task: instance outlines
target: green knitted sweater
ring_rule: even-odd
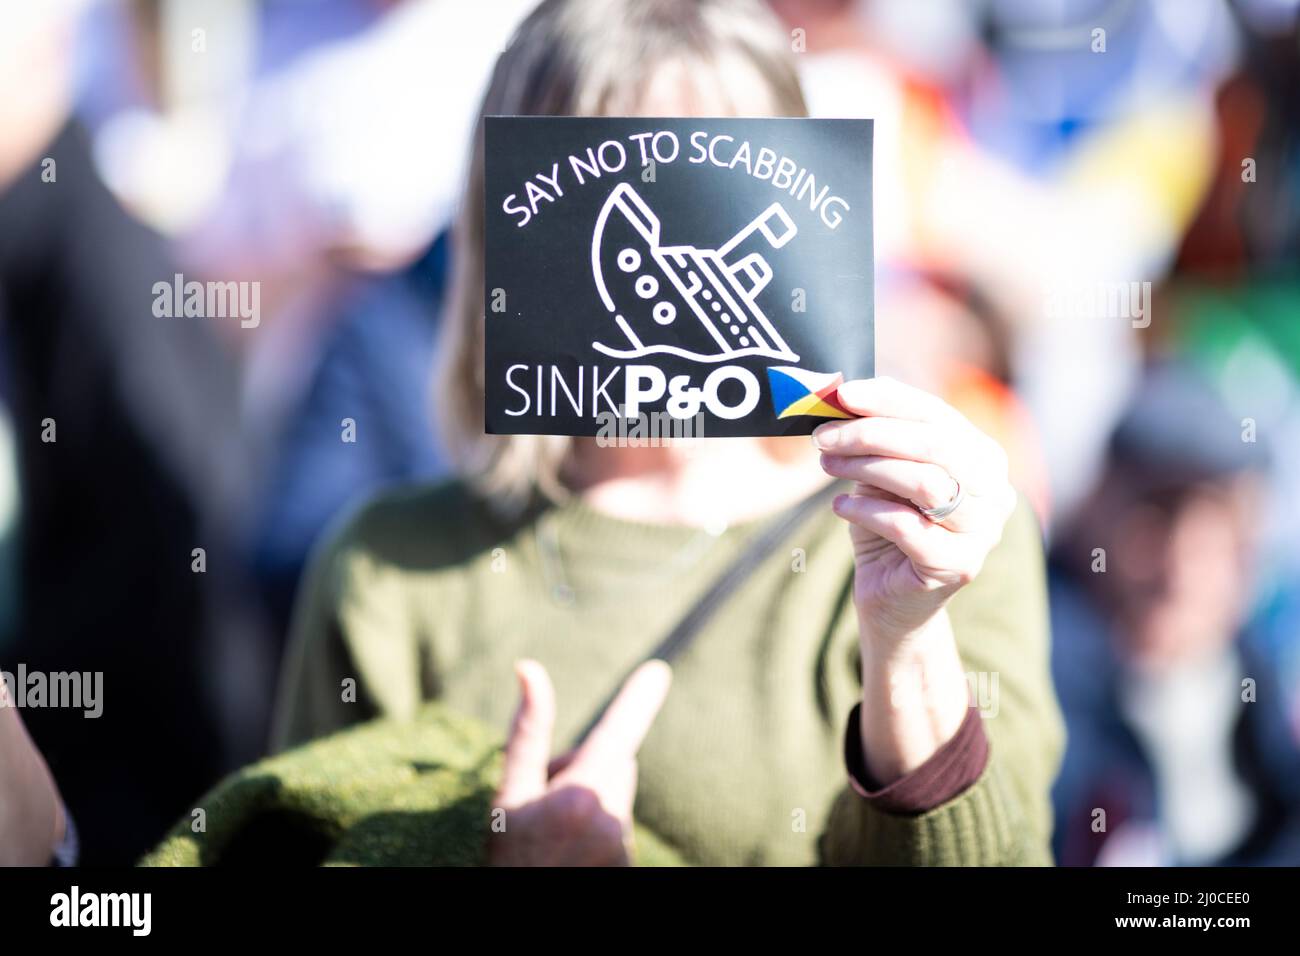
[[[145,866],[348,866],[477,865],[483,862],[494,791],[501,777],[500,737],[477,721],[451,713],[439,702],[424,704],[414,720],[374,720],[259,762],[230,776],[196,802],[194,812],[180,820],[160,845],[140,862]],[[634,842],[638,864],[650,866],[681,865],[678,855],[643,827],[638,827]]]
[[[856,620],[849,596],[853,571],[846,526],[826,507],[793,532],[722,607],[675,665],[674,688],[640,752],[636,820],[692,864],[1049,864],[1049,790],[1063,746],[1063,727],[1049,678],[1044,573],[1039,528],[1023,501],[979,577],[953,600],[950,611],[964,665],[981,691],[991,758],[980,780],[958,797],[920,816],[891,815],[871,806],[848,786],[842,750],[846,719],[860,694]],[[556,753],[566,748],[634,664],[656,644],[735,558],[758,524],[734,526],[718,536],[684,527],[617,520],[578,502],[538,509],[512,521],[496,517],[462,483],[392,492],[356,512],[317,554],[301,596],[277,713],[276,742],[281,749],[376,717],[393,718],[381,736],[416,721],[427,700],[480,722],[501,738],[517,702],[512,662],[525,655],[542,661],[557,692]],[[467,845],[479,846],[485,830],[462,833]]]

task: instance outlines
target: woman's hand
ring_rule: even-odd
[[[855,560],[854,602],[872,638],[886,644],[916,632],[933,619],[955,593],[976,577],[1014,508],[1016,496],[1008,478],[1007,458],[1001,447],[939,398],[890,378],[851,381],[841,386],[837,395],[847,410],[865,417],[821,425],[812,436],[822,453],[822,467],[829,475],[858,482],[852,494],[836,498],[834,511],[849,522]],[[965,496],[955,511],[938,524],[918,510],[942,508],[953,500],[959,484]]]
[[[595,727],[576,749],[552,761],[550,755],[555,714],[554,691],[545,669],[535,661],[521,661],[517,667],[522,697],[506,748],[503,782],[494,802],[493,822],[488,843],[488,861],[495,865],[596,866],[632,863],[632,813],[637,777],[636,755],[666,696],[671,682],[671,669],[663,661],[648,661],[633,673]]]
[[[955,734],[965,716],[969,700],[968,686],[945,608],[952,596],[977,576],[1015,506],[1016,496],[1008,478],[1007,457],[1000,447],[939,398],[890,378],[850,381],[839,388],[838,397],[846,409],[864,417],[824,424],[812,434],[822,453],[822,467],[829,475],[857,482],[852,494],[837,497],[833,509],[849,523],[855,562],[854,601],[859,621],[864,696],[860,719],[865,763],[878,784],[886,785],[918,767]],[[956,500],[960,483],[960,505],[941,521],[933,521],[919,511],[944,508]]]

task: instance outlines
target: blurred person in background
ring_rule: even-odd
[[[338,296],[335,314],[326,318],[320,357],[303,396],[290,412],[269,454],[264,485],[258,490],[257,518],[252,523],[252,565],[263,595],[280,652],[289,627],[294,597],[310,552],[335,515],[388,486],[435,478],[446,471],[444,456],[436,442],[431,404],[439,303],[443,299],[448,240],[444,234],[415,265],[394,275],[355,277]]]
[[[246,719],[274,660],[256,660],[257,630],[242,589],[230,528],[244,468],[237,432],[235,370],[207,318],[159,318],[154,313],[155,282],[170,282],[175,271],[160,238],[124,212],[95,174],[85,133],[69,116],[72,84],[71,37],[77,3],[5,5],[0,12],[0,335],[8,409],[15,436],[18,493],[17,602],[0,645],[6,672],[102,674],[102,712],[92,720],[79,707],[27,707],[22,717],[54,773],[81,838],[83,863],[129,864],[183,808],[197,790],[260,749]],[[6,712],[4,738],[21,739]]]
[[[1070,515],[1090,486],[1140,360],[1142,345],[1127,316],[1108,311],[1098,297],[1072,295],[1119,281],[1159,279],[1206,186],[1214,143],[1211,105],[1212,83],[1231,62],[1234,34],[1220,0],[1136,3],[1066,0],[1046,6],[1007,0],[911,2],[907,0],[772,0],[790,32],[813,116],[870,116],[876,125],[873,158],[877,180],[895,187],[876,196],[876,254],[882,270],[940,271],[974,284],[1008,321],[1012,385],[1032,424],[1047,471],[1048,531]],[[1053,307],[1064,296],[1072,296],[1077,310]],[[1089,395],[1088,414],[1078,415],[1078,395]],[[1092,31],[1103,29],[1100,47]]]
[[[1251,632],[1278,667],[1285,692],[1289,693],[1293,737],[1300,743],[1300,547],[1300,513],[1293,501],[1300,475],[1300,325],[1295,321],[1300,312],[1300,3],[1295,0],[1234,0],[1231,8],[1242,52],[1236,67],[1221,84],[1214,99],[1218,141],[1213,182],[1179,248],[1150,340],[1152,349],[1174,349],[1193,357],[1213,378],[1236,415],[1249,420],[1274,451],[1263,506],[1270,518],[1259,530],[1261,556]]]
[[[88,24],[81,110],[94,134],[96,165],[120,199],[167,236],[186,271],[261,282],[264,319],[256,334],[232,334],[227,344],[240,352],[242,427],[268,473],[285,468],[282,439],[301,426],[300,415],[337,328],[362,311],[374,317],[386,297],[397,311],[411,311],[407,278],[449,223],[463,177],[463,155],[447,146],[467,139],[490,67],[528,1],[494,0],[489,8],[450,0],[322,0],[309,4],[290,2],[148,0],[140,3],[99,5]],[[354,321],[352,336],[382,340],[393,327],[381,317],[371,323]]]
[[[391,483],[434,477],[444,469],[428,414],[438,310],[445,267],[445,233],[463,176],[463,154],[446,146],[467,139],[491,64],[528,0],[494,0],[491,11],[450,0],[323,0],[317,3],[152,0],[133,4],[98,4],[87,18],[79,109],[94,137],[96,162],[103,176],[127,206],[171,237],[173,252],[188,274],[259,281],[264,315],[257,330],[236,330],[225,339],[240,361],[240,435],[250,450],[254,475],[241,529],[250,568],[268,611],[272,655],[278,661],[293,596],[307,553],[337,511]]]
[[[1005,453],[951,406],[925,391],[886,378],[845,384],[838,394],[863,419],[824,425],[815,436],[821,459],[805,439],[716,439],[669,448],[601,448],[591,439],[483,434],[483,138],[480,124],[459,228],[441,358],[439,417],[458,464],[458,480],[386,494],[357,511],[318,554],[302,594],[280,699],[276,742],[286,748],[379,715],[409,720],[431,698],[509,735],[498,805],[507,809],[511,825],[488,840],[488,859],[511,864],[628,863],[631,811],[689,862],[710,864],[881,863],[1047,863],[1047,794],[1060,746],[1059,718],[1048,679],[1040,533],[1031,511],[1008,482]],[[804,115],[805,105],[782,30],[757,0],[546,0],[528,17],[498,62],[483,115]],[[677,661],[671,696],[662,660],[637,665],[768,524],[804,514]],[[984,720],[972,703],[967,671],[1000,674],[999,710]],[[973,495],[937,524],[917,511],[953,501],[954,477]],[[788,556],[796,543],[816,574],[792,574]],[[828,508],[827,474],[854,484]],[[791,827],[791,808],[807,808],[807,827]],[[576,747],[551,763],[552,743]],[[356,701],[339,698],[348,680],[355,681]],[[585,737],[583,721],[594,713],[602,718]]]
[[[1070,732],[1066,758],[1056,789],[1058,862],[1075,865],[1292,864],[1300,863],[1300,754],[1286,721],[1287,687],[1276,665],[1253,639],[1249,625],[1259,530],[1268,516],[1261,509],[1266,464],[1261,444],[1243,438],[1243,427],[1200,373],[1171,359],[1147,371],[1113,437],[1104,476],[1076,521],[1054,548],[1052,588],[1053,668]]]

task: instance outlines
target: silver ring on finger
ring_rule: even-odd
[[[960,481],[954,477],[952,479],[956,486],[956,490],[950,500],[945,504],[938,507],[929,509],[923,508],[918,508],[921,514],[933,523],[941,523],[950,517],[963,503],[965,496],[965,490]]]

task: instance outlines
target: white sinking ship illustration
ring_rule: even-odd
[[[795,236],[798,230],[780,203],[773,203],[718,249],[703,249],[688,245],[661,245],[661,222],[630,184],[620,184],[610,193],[596,221],[591,246],[592,271],[600,297],[627,341],[617,347],[598,341],[592,347],[613,358],[628,359],[663,353],[709,364],[755,354],[794,364],[799,360],[758,305],[756,299],[772,279],[772,269],[764,255],[764,245],[779,250]]]

